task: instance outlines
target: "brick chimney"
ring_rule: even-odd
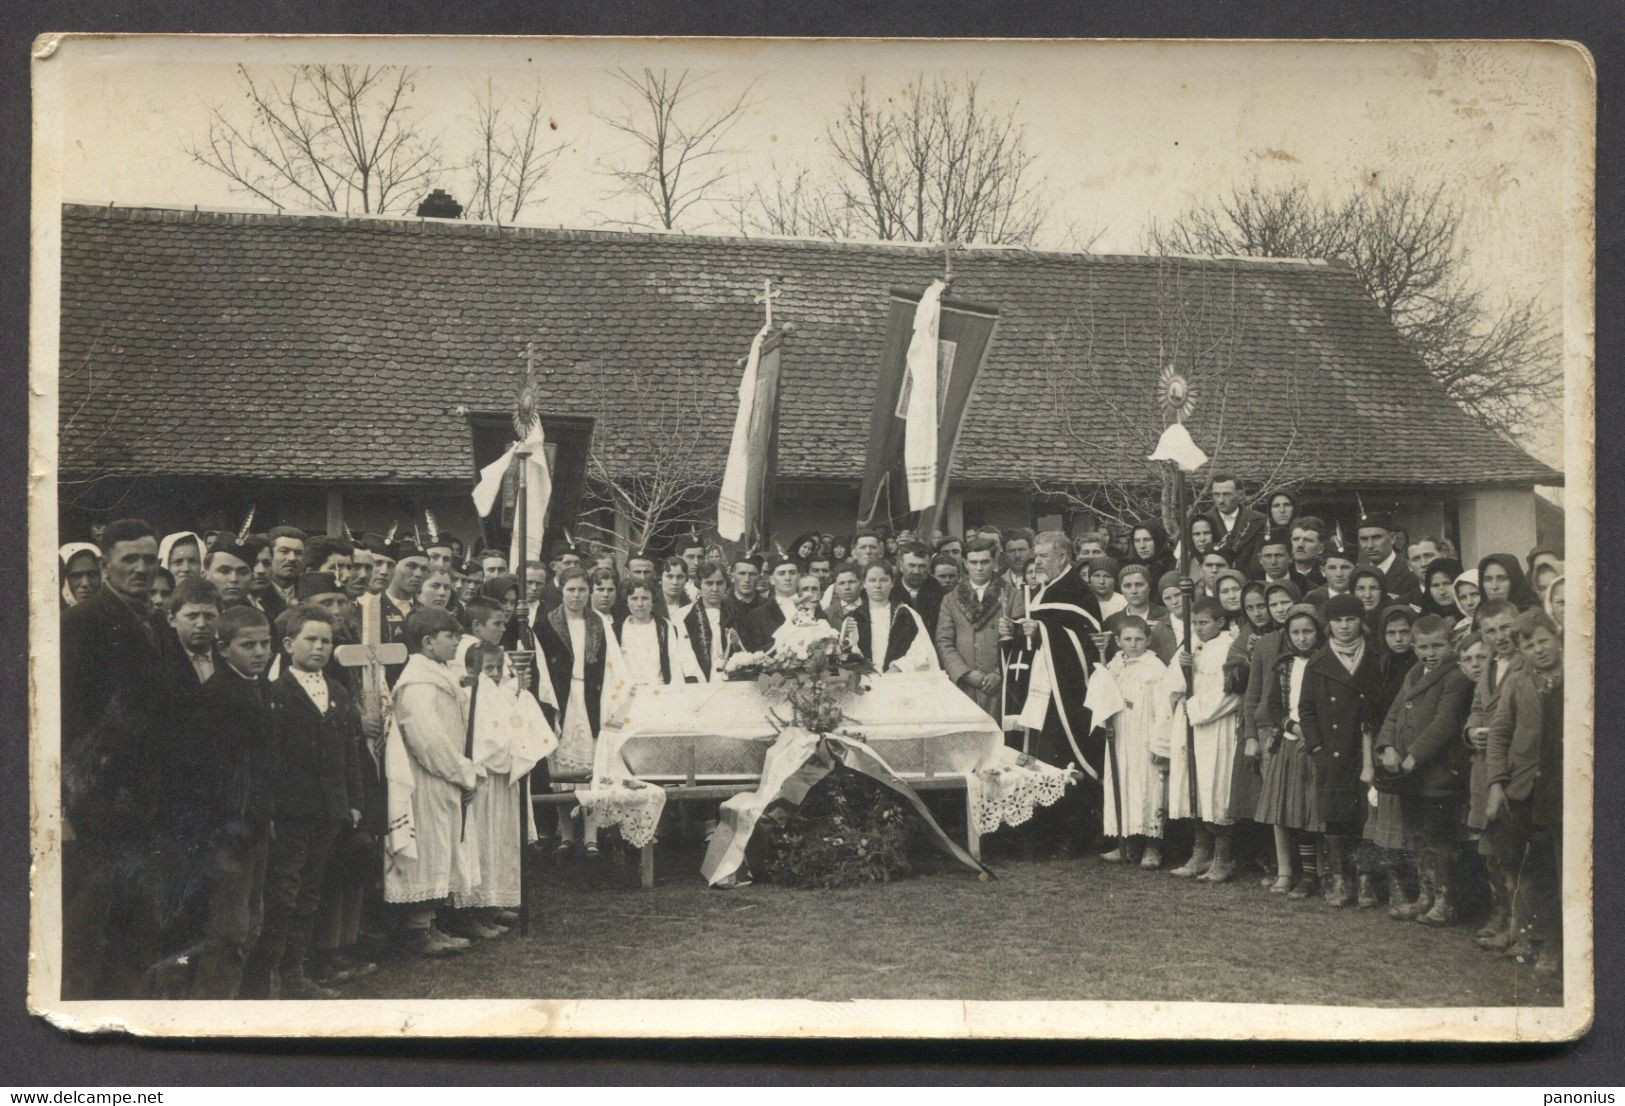
[[[450,194],[441,189],[435,189],[421,202],[417,210],[417,215],[421,218],[456,219],[460,217],[464,209]]]

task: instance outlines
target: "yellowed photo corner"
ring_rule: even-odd
[[[45,34],[33,43],[32,274],[29,410],[29,623],[31,899],[29,1009],[65,1031],[145,1036],[802,1037],[1392,1040],[1532,1043],[1574,1039],[1589,1030],[1594,1010],[1592,883],[1595,594],[1594,227],[1595,69],[1582,44],[1552,42],[1152,42],[683,39],[140,36]],[[1458,184],[1514,191],[1551,221],[1560,250],[1539,258],[1509,246],[1495,263],[1536,268],[1561,320],[1564,382],[1561,423],[1552,428],[1565,476],[1567,613],[1563,1007],[1397,1008],[1161,1002],[848,1001],[610,1001],[66,1002],[59,999],[61,850],[57,435],[62,204],[95,200],[74,167],[84,145],[110,138],[109,119],[140,125],[145,110],[116,79],[85,88],[84,74],[119,74],[159,65],[171,78],[225,91],[235,64],[346,61],[484,70],[530,66],[536,61],[586,66],[682,66],[747,74],[796,66],[839,67],[840,72],[1010,71],[1022,73],[1028,99],[1041,99],[1051,66],[1063,61],[1080,103],[1126,74],[1156,77],[1158,113],[1201,117],[1180,72],[1222,65],[1239,97],[1256,87],[1272,91],[1267,103],[1256,102],[1233,137],[1254,164],[1305,161],[1313,136],[1367,127],[1392,135],[1381,170],[1434,167],[1437,153],[1409,130],[1403,109],[1369,120],[1360,82],[1364,67],[1377,62],[1430,81],[1426,95],[1450,102],[1460,74],[1485,67],[1506,75],[1497,97],[1456,104],[1461,117],[1477,119],[1486,149],[1522,118],[1534,137],[1527,149],[1489,157]],[[1131,188],[1153,194],[1180,162],[1174,150],[1137,149],[1135,133],[1113,130],[1116,111],[1106,105],[1091,114],[1098,141],[1132,149]],[[166,198],[174,151],[120,167],[151,194],[121,199],[127,205],[182,206]],[[1524,97],[1517,75],[1538,60],[1558,75],[1537,105]],[[1315,78],[1284,92],[1274,75],[1285,61],[1313,57]],[[1217,166],[1186,170],[1186,188],[1224,187],[1234,174]],[[1121,181],[1084,182],[1109,191]],[[105,122],[91,130],[87,110]]]

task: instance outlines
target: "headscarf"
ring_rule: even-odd
[[[1285,620],[1282,625],[1281,653],[1283,657],[1297,657],[1308,658],[1324,644],[1326,635],[1325,627],[1319,611],[1312,604],[1300,603],[1294,605],[1288,612]],[[1293,646],[1289,632],[1292,622],[1301,617],[1310,618],[1316,629],[1316,641],[1306,650],[1300,651]]]
[[[500,573],[483,581],[480,588],[480,595],[501,604],[509,591],[515,592],[518,599],[520,586],[517,575],[509,573]]]
[[[1253,634],[1260,634],[1269,632],[1273,627],[1273,623],[1269,616],[1267,607],[1268,589],[1262,581],[1251,581],[1244,585],[1242,593],[1243,628],[1248,630]],[[1246,615],[1246,601],[1249,593],[1257,593],[1265,602],[1265,623],[1262,627],[1253,623],[1250,615]]]
[[[1462,572],[1462,565],[1454,559],[1441,557],[1430,563],[1423,571],[1423,590],[1420,604],[1424,613],[1437,615],[1447,618],[1453,623],[1461,618],[1461,613],[1453,598],[1454,583]],[[1437,576],[1443,575],[1451,582],[1452,600],[1447,604],[1439,603],[1431,594],[1431,586]]]
[[[170,568],[169,557],[174,547],[185,539],[192,539],[197,545],[200,565],[199,572],[201,576],[201,565],[203,558],[207,555],[208,549],[200,536],[193,532],[183,531],[166,535],[159,543],[158,555],[159,563],[163,568]]]
[[[1125,563],[1140,564],[1145,566],[1153,581],[1174,568],[1174,556],[1169,547],[1168,535],[1160,520],[1149,519],[1139,523],[1131,530],[1127,553],[1124,559]],[[1153,539],[1153,552],[1149,558],[1141,556],[1136,550],[1135,537],[1140,530],[1146,531]]]
[[[1564,586],[1566,579],[1566,575],[1560,574],[1549,583],[1542,599],[1542,607],[1546,613],[1561,625],[1562,620],[1557,618],[1552,609],[1552,595],[1560,587]]]
[[[1366,621],[1368,630],[1375,630],[1380,627],[1375,616],[1382,611],[1387,598],[1386,581],[1381,572],[1368,565],[1360,565],[1350,575],[1348,585],[1348,593],[1354,596],[1356,583],[1363,578],[1369,577],[1377,581],[1379,590],[1379,599],[1376,607],[1367,610]]]
[[[1302,590],[1293,582],[1289,580],[1266,584],[1264,589],[1266,604],[1271,594],[1278,590],[1286,592],[1292,600],[1294,607],[1300,604],[1302,600]],[[1292,613],[1289,608],[1288,617]],[[1284,627],[1284,621],[1280,624]]]
[[[1182,543],[1179,555],[1198,566],[1200,558],[1209,550],[1216,548],[1219,541],[1218,529],[1211,518],[1205,514],[1195,513],[1185,523],[1182,536]],[[1198,554],[1192,534],[1192,529],[1197,521],[1207,522],[1212,537],[1206,550]]]
[[[1469,583],[1477,590],[1482,591],[1479,584],[1479,570],[1475,568],[1466,570],[1460,573],[1453,582],[1452,588],[1453,590],[1463,582]]]
[[[816,531],[808,531],[797,536],[786,549],[787,556],[803,568],[813,559],[818,558],[821,544],[820,534]],[[804,558],[800,552],[800,547],[805,543],[812,544],[812,552]]]
[[[1290,526],[1292,520],[1298,516],[1298,504],[1295,496],[1285,490],[1277,490],[1270,493],[1264,500],[1263,509],[1267,522],[1267,529],[1284,528]],[[1292,514],[1286,523],[1276,523],[1271,508],[1274,500],[1279,497],[1285,497],[1292,505]]]
[[[1520,612],[1540,605],[1539,599],[1535,596],[1528,582],[1522,565],[1515,556],[1505,553],[1491,553],[1482,558],[1478,567],[1480,592],[1484,591],[1482,581],[1485,567],[1492,563],[1500,565],[1511,580],[1507,598]]]
[[[1245,574],[1234,568],[1226,568],[1217,573],[1214,583],[1214,598],[1217,602],[1219,583],[1227,579],[1233,579],[1240,585],[1241,589],[1239,599],[1244,605],[1245,593],[1248,582]],[[1232,625],[1236,625],[1245,620],[1242,607],[1234,611],[1225,609],[1225,617]]]
[[[1377,623],[1377,636],[1386,655],[1397,656],[1387,645],[1386,632],[1388,626],[1392,621],[1402,618],[1412,626],[1418,617],[1415,610],[1405,603],[1395,603],[1382,608]],[[1406,655],[1414,657],[1408,650]]]
[[[71,542],[60,546],[59,557],[61,568],[61,596],[65,606],[75,606],[77,601],[72,592],[68,576],[72,561],[78,556],[88,554],[99,561],[101,556],[101,550],[95,544],[88,542]]]

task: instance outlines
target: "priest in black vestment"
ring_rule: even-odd
[[[1053,531],[1038,535],[1035,554],[1049,581],[1027,606],[1027,618],[1016,625],[1024,634],[1031,628],[1038,642],[1028,693],[1019,720],[1034,731],[1030,753],[1057,768],[1075,764],[1088,779],[1069,790],[1065,798],[1042,813],[1043,834],[1063,856],[1085,847],[1089,823],[1098,822],[1104,743],[1098,736],[1085,703],[1090,675],[1100,659],[1092,637],[1102,629],[1098,601],[1073,559],[1072,545],[1064,533]]]

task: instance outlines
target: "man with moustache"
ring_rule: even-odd
[[[153,799],[149,754],[155,726],[167,716],[163,670],[163,628],[149,607],[149,593],[158,568],[158,537],[145,520],[126,518],[108,524],[101,538],[103,587],[61,614],[61,765],[63,813],[62,996],[66,999],[96,999],[141,996],[142,975],[156,948],[155,904],[141,882],[152,837]]]

